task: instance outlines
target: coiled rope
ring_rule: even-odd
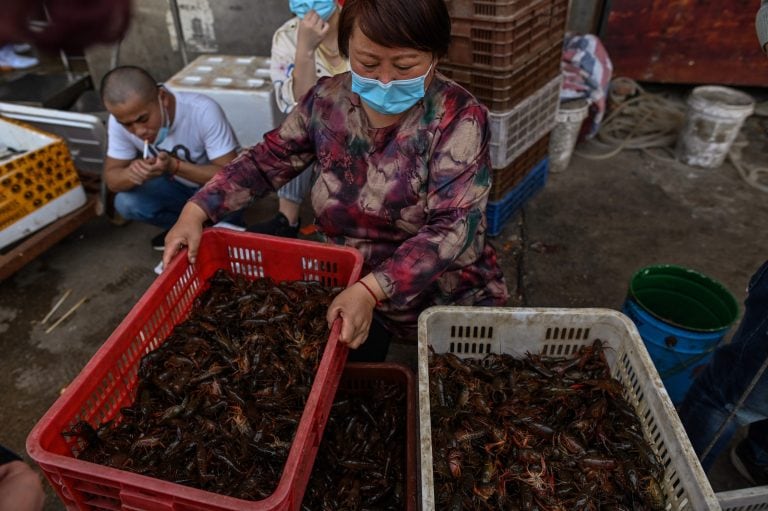
[[[612,104],[617,105],[605,120],[592,143],[599,150],[608,150],[602,153],[577,151],[578,155],[589,159],[598,160],[609,159],[625,149],[633,149],[640,150],[655,158],[671,162],[674,157],[674,148],[678,135],[685,123],[686,106],[657,94],[650,93],[632,79],[620,77],[612,80],[609,95]],[[651,150],[660,150],[669,153],[673,158],[664,158]]]
[[[585,151],[580,149],[574,152],[580,156],[592,160],[603,160],[611,158],[626,149],[639,150],[653,158],[667,162],[675,162],[675,147],[678,137],[684,126],[686,118],[686,107],[684,103],[667,98],[661,95],[648,92],[634,80],[623,77],[617,77],[611,81],[609,95],[612,104],[617,105],[602,124],[596,136],[589,144],[596,150]],[[730,161],[747,184],[764,192],[768,192],[768,167],[759,167],[745,163],[742,158],[742,151],[749,144],[741,137],[732,146],[728,156]],[[761,182],[761,176],[765,174],[765,184]]]
[[[763,167],[746,164],[742,159],[742,151],[749,144],[744,138],[740,137],[733,143],[728,155],[729,160],[737,170],[739,174],[745,182],[751,186],[764,192],[768,192],[768,167]],[[761,175],[765,175],[764,182],[761,182]]]

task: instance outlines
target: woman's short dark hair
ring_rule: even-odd
[[[431,52],[435,57],[439,58],[446,54],[450,43],[451,22],[444,0],[346,0],[342,9],[339,25],[338,40],[339,49],[345,57],[349,58],[349,40],[356,24],[365,36],[379,45],[390,48],[411,48],[421,51]]]

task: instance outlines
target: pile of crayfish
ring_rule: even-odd
[[[251,280],[220,270],[208,280],[208,287],[195,301],[187,319],[175,327],[162,345],[142,358],[139,364],[135,400],[112,420],[96,426],[81,420],[63,435],[77,439],[81,447],[78,458],[100,464],[243,499],[258,500],[268,497],[276,488],[328,338],[326,310],[333,297],[341,289],[331,289],[316,282],[298,281],[277,284],[268,278]]]
[[[605,509],[631,511],[664,509],[664,497],[660,484],[664,470],[659,458],[645,440],[640,422],[633,409],[623,397],[623,385],[611,377],[601,341],[597,341],[590,346],[585,346],[572,358],[547,358],[532,353],[519,360],[508,355],[490,354],[481,359],[461,359],[450,353],[430,355],[429,379],[436,510],[519,510],[568,511]]]
[[[364,510],[401,511],[406,509],[405,479],[406,471],[406,426],[405,387],[376,380],[363,392],[341,392],[333,405],[302,505],[303,511],[343,511]]]

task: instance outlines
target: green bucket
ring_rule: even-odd
[[[714,332],[729,328],[737,318],[739,310],[737,302],[733,296],[722,284],[707,276],[694,270],[674,265],[656,265],[641,269],[634,274],[630,283],[629,296],[652,315],[668,324],[696,332]]]
[[[640,269],[632,277],[627,298],[623,310],[635,323],[641,336],[673,402],[679,403],[692,383],[698,368],[708,362],[712,353],[738,316],[738,305],[734,297],[722,284],[696,271],[675,265],[656,265]]]

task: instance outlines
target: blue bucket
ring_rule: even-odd
[[[713,352],[738,316],[738,305],[735,299],[722,284],[696,271],[672,265],[658,265],[640,269],[632,278],[628,295],[622,311],[635,323],[673,403],[677,404],[681,402],[700,369],[710,361]]]

